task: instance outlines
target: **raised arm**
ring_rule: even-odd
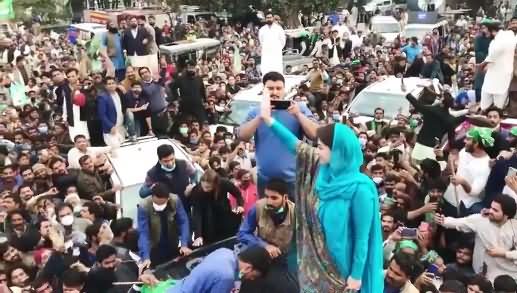
[[[302,142],[288,129],[283,125],[281,123],[270,117],[270,118],[266,120],[267,119],[264,120],[266,124],[270,127],[273,132],[288,148],[290,152],[295,153],[298,145],[298,144]]]

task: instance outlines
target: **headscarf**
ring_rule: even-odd
[[[382,287],[382,267],[383,257],[381,223],[378,215],[379,207],[378,193],[374,183],[369,177],[359,171],[363,161],[363,155],[359,140],[353,131],[347,126],[340,123],[335,123],[330,159],[328,164],[320,164],[319,172],[316,179],[315,192],[318,198],[317,214],[320,221],[325,238],[325,242],[329,253],[338,271],[342,277],[351,276],[353,264],[361,250],[367,250],[361,281],[364,292],[373,292]],[[353,223],[352,201],[357,197],[362,197],[360,202],[373,204],[367,207],[373,211],[364,211],[373,213],[371,222]],[[355,225],[364,225],[369,227],[368,239],[352,239]]]
[[[493,147],[495,140],[492,136],[492,129],[484,127],[475,127],[470,129],[467,133],[467,138],[471,138],[477,142],[482,144],[485,147]]]

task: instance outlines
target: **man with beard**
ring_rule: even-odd
[[[465,141],[465,147],[460,151],[455,175],[451,177],[450,183],[444,195],[446,203],[444,205],[444,213],[448,216],[460,217],[469,215],[480,212],[483,208],[482,199],[484,189],[490,173],[490,168],[489,164],[490,158],[487,153],[486,149],[493,146],[494,140],[492,137],[492,130],[487,128],[475,127],[468,131]]]
[[[133,84],[140,81],[140,79],[137,75],[134,67],[130,66],[127,66],[126,71],[126,75],[125,79],[120,82],[120,85],[123,87],[124,91],[125,92],[126,92],[130,91]]]
[[[116,22],[110,21],[107,26],[108,31],[105,36],[104,45],[106,48],[106,54],[110,59],[114,67],[115,71],[115,76],[118,82],[119,81],[123,80],[125,76],[125,62],[123,53],[122,48],[122,38],[117,27]]]
[[[23,252],[33,251],[38,244],[40,239],[40,234],[27,222],[29,218],[28,214],[25,210],[21,209],[16,209],[8,213],[7,220],[8,226],[7,226],[10,231],[8,235],[10,243],[17,249]]]
[[[466,239],[461,239],[464,241],[458,241],[455,253],[455,262],[446,265],[445,273],[454,272],[459,274],[463,276],[467,279],[472,278],[475,274],[475,273],[472,267],[472,258],[474,245],[473,241]]]
[[[264,189],[267,182],[272,178],[282,178],[286,180],[289,185],[289,197],[294,198],[295,167],[296,165],[295,157],[288,149],[285,144],[274,135],[271,130],[262,120],[259,114],[260,110],[257,106],[257,108],[251,109],[245,121],[237,130],[237,137],[244,141],[248,141],[255,135],[256,149],[256,156],[258,168],[257,181],[259,196],[264,197]],[[293,103],[287,110],[272,110],[273,117],[284,125],[301,140],[304,134],[310,139],[316,138],[316,130],[317,126],[312,113],[305,105]],[[285,80],[282,74],[275,72],[269,72],[263,76],[264,92],[273,101],[283,100],[285,94]],[[270,151],[275,149],[275,153]]]
[[[163,43],[162,30],[156,25],[154,16],[149,16],[148,19],[149,26],[151,26],[154,30],[155,35],[154,38],[155,41],[157,46],[159,46]]]
[[[293,253],[292,247],[294,236],[295,214],[295,204],[288,199],[288,184],[282,180],[276,179],[271,179],[267,184],[265,188],[265,197],[257,201],[254,207],[252,207],[243,221],[238,233],[238,241],[247,246],[259,245],[265,248],[276,264],[287,270],[287,260],[288,254]]]
[[[128,282],[136,280],[138,277],[138,268],[134,262],[127,262],[121,263],[121,261],[118,257],[116,248],[110,245],[100,245],[95,254],[96,262],[92,269],[88,270],[88,275],[85,292],[124,293],[131,289],[131,285],[119,286],[113,285],[113,282]]]
[[[81,92],[85,97],[85,103],[81,106],[80,111],[80,115],[82,119],[86,121],[88,130],[90,137],[90,144],[96,147],[105,146],[103,138],[101,121],[100,121],[97,110],[97,98],[98,92],[97,88],[93,84],[93,80],[88,77],[83,81],[83,87],[81,88]]]
[[[163,87],[158,82],[154,80],[150,70],[148,67],[140,67],[138,72],[142,79],[142,92],[147,99],[148,105],[146,110],[150,112],[152,131],[153,129],[158,136],[166,134],[169,127],[169,114],[167,110],[167,102],[165,99],[165,92]]]
[[[509,274],[514,280],[517,276],[517,266],[515,262],[517,258],[515,232],[517,229],[517,222],[511,219],[515,217],[517,208],[515,200],[508,195],[500,194],[494,198],[488,211],[487,216],[480,214],[476,214],[463,218],[459,218],[445,217],[439,214],[435,215],[435,222],[440,225],[446,228],[453,229],[466,233],[472,232],[476,234],[473,258],[473,269],[477,274],[484,273],[487,279],[493,282],[498,275]]]
[[[279,24],[275,22],[273,14],[269,12],[265,14],[266,19],[266,23],[259,31],[259,41],[262,49],[261,52],[261,59],[260,70],[263,76],[270,72],[278,72],[283,73],[284,67],[283,68],[282,49],[285,47],[286,37],[284,30]]]
[[[34,184],[34,174],[31,166],[22,166],[24,167],[20,167],[20,171],[19,172],[22,177],[24,185],[25,184],[27,184],[31,186]]]
[[[132,85],[131,90],[125,94],[124,99],[126,106],[126,111],[125,116],[128,132],[131,139],[136,141],[136,138],[142,136],[144,129],[147,129],[147,136],[154,136],[152,129],[152,123],[150,115],[150,111],[148,109],[149,104],[147,96],[143,93],[142,84],[139,82],[134,82]]]
[[[494,159],[498,157],[502,151],[509,151],[510,147],[508,139],[510,134],[508,130],[501,128],[501,123],[503,115],[503,111],[501,109],[494,107],[490,107],[486,112],[487,118],[493,131],[492,136],[494,139],[494,146],[486,150],[490,158]]]
[[[509,87],[513,76],[513,62],[508,61],[514,59],[515,49],[517,39],[514,32],[509,30],[498,30],[498,28],[493,28],[490,32],[495,36],[489,47],[488,55],[482,63],[478,64],[479,70],[486,70],[485,79],[481,91],[481,98],[480,105],[482,110],[488,109],[492,104],[499,109],[504,109],[506,105],[507,101]]]
[[[48,190],[52,185],[52,181],[50,177],[48,168],[45,165],[38,163],[32,167],[32,170],[34,174],[34,191],[37,195],[38,194],[42,193]]]
[[[132,16],[130,20],[130,28],[123,33],[122,40],[122,49],[125,51],[126,55],[130,60],[132,65],[137,67],[146,66],[145,62],[146,58],[145,57],[149,54],[148,45],[150,41],[151,37],[147,31],[144,27],[139,27],[138,25],[137,16]]]
[[[171,85],[171,91],[174,98],[175,99],[180,101],[180,107],[185,119],[190,116],[199,121],[206,121],[206,115],[203,104],[206,99],[206,90],[203,81],[196,73],[196,65],[194,61],[189,61],[184,72],[180,73],[176,79]]]
[[[130,218],[118,218],[120,219],[113,220],[110,226],[112,230],[114,236],[112,244],[116,246],[125,248],[131,251],[136,252],[138,251],[137,240],[138,242],[138,232],[133,227],[133,220]]]
[[[398,292],[407,293],[418,293],[419,291],[411,282],[414,273],[417,266],[417,262],[413,255],[411,255],[401,252],[397,252],[392,258],[387,269],[385,274],[384,289],[384,293]]]
[[[66,168],[66,164],[63,159],[56,157],[52,157],[49,162],[49,166],[52,171],[52,178],[53,186],[59,190],[60,194],[64,194],[67,188],[71,186],[75,186],[77,182],[77,178],[78,170],[74,169],[70,169],[70,170]]]
[[[398,220],[394,212],[387,212],[382,215],[381,220],[383,234],[383,238],[384,240],[388,240],[389,236],[398,228]]]
[[[11,192],[16,192],[21,184],[22,184],[22,180],[20,176],[16,174],[16,170],[17,171],[14,165],[9,165],[2,168],[1,178],[0,183],[0,190],[7,190]]]

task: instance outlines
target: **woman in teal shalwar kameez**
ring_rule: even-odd
[[[355,134],[349,127],[339,123],[320,127],[317,132],[318,142],[318,149],[298,140],[287,128],[272,118],[269,98],[262,104],[262,116],[265,123],[271,127],[272,131],[284,141],[291,150],[297,154],[297,184],[296,197],[298,272],[301,293],[340,293],[347,289],[360,289],[360,293],[374,293],[383,292],[383,268],[382,239],[378,197],[376,187],[370,178],[360,172],[360,167],[363,162],[363,156],[358,139]]]

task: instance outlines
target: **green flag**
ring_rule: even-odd
[[[15,18],[15,15],[13,7],[13,0],[0,0],[0,20],[11,20]]]

